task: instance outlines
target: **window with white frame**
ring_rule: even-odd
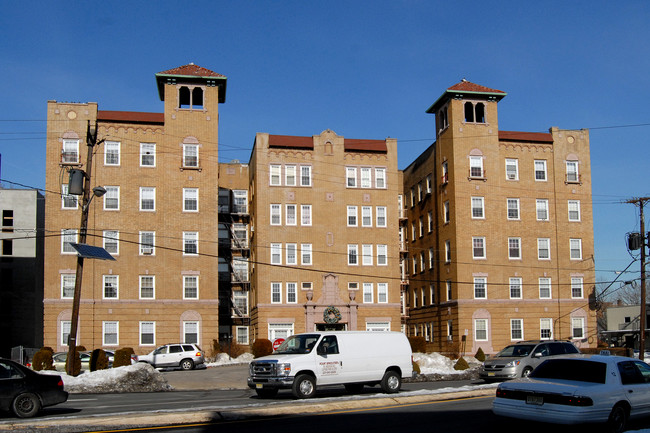
[[[450,203],[449,201],[445,201],[443,204],[443,220],[444,224],[446,224],[450,222]],[[432,224],[429,225],[432,226]]]
[[[470,156],[470,177],[475,178],[484,178],[483,163],[483,156]]]
[[[433,215],[432,211],[429,211],[428,214],[428,233],[432,233],[433,229]],[[449,206],[448,202],[444,202],[446,203],[446,210],[447,214],[449,210],[448,208]],[[447,219],[447,221],[444,222],[449,222]],[[448,219],[448,215],[447,218]]]
[[[69,334],[70,334],[71,326],[71,322],[69,321],[60,321],[60,344],[63,346],[68,346]]]
[[[549,220],[549,204],[548,199],[537,199],[536,202],[536,216],[538,221],[545,221]]]
[[[417,237],[416,234],[416,225],[414,221],[411,226],[412,236],[412,241],[415,242]]]
[[[286,165],[284,166],[285,174],[285,186],[296,186],[296,173],[297,173],[296,169],[297,169],[296,165]]]
[[[429,287],[430,300],[430,304],[433,305],[436,303],[436,291],[435,286],[434,284],[430,284]]]
[[[238,344],[243,345],[249,345],[249,328],[246,326],[237,326],[236,329],[236,340]]]
[[[188,212],[198,212],[199,208],[198,207],[198,188],[183,188],[183,211]]]
[[[301,265],[311,265],[313,264],[312,253],[312,244],[310,243],[305,243],[301,244]]]
[[[348,244],[347,248],[348,256],[348,265],[354,266],[358,265],[358,245],[354,244]]]
[[[441,182],[443,185],[447,184],[449,180],[448,163],[447,161],[443,161],[441,164],[441,173],[442,171],[441,178]]]
[[[301,205],[301,225],[304,226],[311,226],[312,224],[312,206],[310,205]]]
[[[447,280],[446,282],[445,280],[446,292],[446,300],[449,301],[453,299],[452,296],[452,284],[451,280]]]
[[[473,277],[474,291],[474,299],[487,299],[487,277]]]
[[[72,273],[61,273],[61,299],[73,299],[74,295],[75,284],[76,278],[76,274]]]
[[[376,226],[379,227],[386,227],[387,225],[387,221],[386,212],[387,208],[384,206],[377,206],[376,209]]]
[[[422,202],[423,200],[423,191],[422,182],[419,182],[417,187],[418,189],[418,202]]]
[[[140,346],[151,346],[155,345],[155,322],[149,321],[144,322],[140,322]]]
[[[106,192],[104,196],[104,210],[119,210],[120,206],[120,186],[105,186]]]
[[[473,259],[485,259],[486,257],[485,241],[485,237],[472,237],[472,243]]]
[[[508,243],[509,259],[521,259],[521,238],[515,237],[510,237],[512,238],[508,238]]]
[[[507,201],[507,219],[510,220],[519,220],[520,216],[520,202],[518,198],[508,198]]]
[[[248,300],[248,292],[243,290],[232,290],[232,300],[233,306],[237,315],[241,317],[245,317],[249,315]]]
[[[282,263],[282,244],[280,243],[271,243],[270,247],[271,257],[271,264],[281,265]]]
[[[475,337],[475,341],[487,341],[488,339],[487,326],[488,328],[488,319],[474,319]]]
[[[387,266],[387,245],[385,244],[379,244],[376,246],[377,252],[377,266]]]
[[[63,229],[61,232],[61,254],[76,254],[76,250],[71,246],[71,243],[78,243],[78,229]]]
[[[102,235],[103,239],[103,248],[109,253],[113,255],[119,255],[119,231],[113,230],[104,230]]]
[[[183,167],[190,168],[195,168],[199,167],[199,145],[195,144],[183,144]]]
[[[297,244],[295,243],[286,243],[285,245],[286,257],[286,265],[297,265]]]
[[[64,139],[62,145],[62,158],[61,162],[64,164],[75,164],[79,162],[79,140]]]
[[[103,337],[102,346],[115,346],[119,345],[119,321],[102,321],[102,328]]]
[[[585,321],[583,317],[573,317],[572,319],[571,317],[572,331],[572,338],[575,339],[580,339],[584,338],[585,334],[584,329],[584,325]]]
[[[242,282],[249,282],[249,263],[247,257],[236,256],[232,258],[232,273],[233,281]]]
[[[522,297],[522,278],[518,277],[514,277],[516,278],[509,278],[509,286],[510,298],[513,299],[521,299]]]
[[[347,206],[347,226],[352,227],[356,227],[358,223],[357,222],[357,206]]]
[[[518,340],[523,340],[523,319],[511,319],[510,321],[511,327],[510,325],[511,331],[511,340],[515,341]]]
[[[362,226],[365,227],[371,227],[372,225],[372,206],[362,206]]]
[[[288,337],[294,334],[294,323],[268,323],[269,336],[269,340],[274,341],[275,339],[282,338],[286,339]]]
[[[542,299],[551,299],[552,295],[551,288],[551,278],[545,277],[540,277],[539,280],[539,298]]]
[[[282,287],[281,289],[282,284],[279,282],[272,282],[271,285],[271,303],[281,303],[282,297]]]
[[[451,247],[450,240],[445,240],[445,261],[446,263],[450,263],[451,261]]]
[[[386,169],[384,168],[375,168],[375,187],[379,189],[384,189],[387,187],[386,182]]]
[[[357,168],[355,167],[346,167],[346,186],[349,188],[356,188],[357,186]]]
[[[582,246],[581,239],[570,239],[570,259],[573,260],[581,260],[582,258]]]
[[[447,340],[451,342],[452,340],[453,342],[453,319],[452,321],[451,319],[447,321]]]
[[[199,299],[199,277],[196,275],[183,275],[183,299]]]
[[[298,303],[297,302],[297,283],[295,282],[286,282],[286,287],[287,303],[292,304]]]
[[[433,248],[429,248],[428,263],[428,267],[429,269],[433,269],[434,263],[434,252]]]
[[[241,248],[246,248],[248,245],[248,236],[247,225],[243,223],[234,223],[232,226],[232,240],[233,244]]]
[[[507,180],[518,180],[518,160],[516,159],[508,159],[508,157],[505,161],[506,177]]]
[[[155,205],[156,191],[155,187],[140,187],[140,211],[155,211]]]
[[[417,263],[418,265],[417,257],[412,257],[412,272],[414,275],[418,273],[418,268]]]
[[[155,276],[151,275],[139,275],[139,299],[155,299]]]
[[[300,180],[300,186],[306,187],[310,187],[312,184],[312,170],[311,172],[312,167],[303,165],[304,166],[300,166],[301,177]]]
[[[118,299],[119,295],[119,279],[118,275],[103,275],[103,299]]]
[[[199,237],[199,232],[183,232],[183,255],[198,255]]]
[[[388,283],[377,283],[377,302],[380,303],[387,303],[388,301]]]
[[[156,143],[140,143],[140,166],[145,167],[155,167],[156,163]]]
[[[183,332],[184,338],[183,343],[192,344],[199,344],[199,323],[196,321],[183,321]]]
[[[431,174],[430,174],[426,176],[425,183],[425,189],[427,194],[430,194],[432,191],[432,181]]]
[[[538,238],[537,240],[538,258],[540,260],[550,260],[550,239],[548,238]]]
[[[371,168],[367,167],[361,167],[360,170],[360,184],[361,188],[371,188],[372,185],[371,180]]]
[[[61,187],[62,195],[61,193],[62,199],[62,209],[78,209],[78,197],[75,195],[69,194],[69,184],[62,184]]]
[[[297,225],[297,205],[295,204],[286,204],[285,224],[289,226],[293,226]]]
[[[364,282],[362,286],[363,288],[363,302],[366,303],[373,303],[373,293],[374,289],[373,287],[373,283],[365,282]]]
[[[549,340],[553,338],[552,325],[552,318],[540,318],[540,339],[543,340]]]
[[[568,203],[568,220],[574,222],[578,222],[581,220],[580,209],[580,201],[578,200],[569,200]]]
[[[280,186],[281,184],[281,166],[279,165],[271,164],[269,167],[269,184],[272,186]]]
[[[484,197],[471,197],[471,214],[473,219],[485,219],[484,204]],[[449,202],[444,202],[448,206]],[[445,210],[448,212],[448,209]],[[444,221],[447,222],[449,221]]]
[[[579,277],[572,277],[571,280],[571,297],[574,299],[583,298],[583,278]]]
[[[281,225],[281,205],[279,204],[270,204],[270,224],[273,225]]]
[[[367,266],[372,266],[373,264],[373,245],[371,244],[363,244],[362,247],[362,265]]]
[[[139,250],[140,255],[154,255],[155,251],[155,232],[151,231],[141,231],[139,234]]]
[[[238,214],[248,214],[248,190],[232,190],[232,209],[233,213]]]
[[[547,161],[545,160],[535,160],[534,163],[534,170],[535,180],[538,181],[546,181],[547,179]]]
[[[415,191],[413,187],[412,187],[410,191],[411,205],[411,207],[414,207],[415,205]]]
[[[568,183],[575,183],[579,182],[578,161],[572,160],[567,160],[566,163],[566,179]]]

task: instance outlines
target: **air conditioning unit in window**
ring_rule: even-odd
[[[507,176],[509,180],[514,180],[516,179],[516,175],[513,173],[508,173]]]

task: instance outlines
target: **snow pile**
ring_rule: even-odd
[[[226,353],[219,353],[216,357],[215,361],[206,362],[206,367],[215,367],[227,365],[242,364],[249,364],[254,358],[252,354],[248,353],[243,354],[236,358],[232,358]]]
[[[434,374],[446,375],[459,374],[459,371],[454,369],[454,366],[458,360],[451,359],[443,355],[436,353],[430,353],[426,354],[422,353],[413,353],[413,360],[420,366],[421,374],[425,375]],[[473,357],[465,357],[465,359],[472,369],[476,368],[482,363]]]

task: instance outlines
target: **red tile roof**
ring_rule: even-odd
[[[387,152],[387,148],[385,140],[374,140],[352,139],[344,139],[344,147],[346,151],[376,152],[385,153]]]
[[[481,95],[485,98],[498,101],[508,94],[504,91],[493,89],[473,83],[463,79],[462,81],[448,88],[426,111],[428,113],[435,113],[437,109],[449,99],[458,97],[464,94]]]
[[[123,111],[98,111],[97,119],[100,121],[124,123],[141,123],[164,124],[164,113],[133,112]]]
[[[498,93],[503,94],[507,93],[500,90],[493,89],[473,83],[472,83],[464,79],[462,81],[452,86],[447,89],[449,91],[473,92],[490,93]]]
[[[157,75],[177,75],[186,76],[209,77],[221,77],[225,78],[225,76],[212,71],[194,64],[195,63],[191,63],[186,65],[164,71],[158,73]]]
[[[549,143],[553,143],[553,139],[552,134],[548,133],[527,132],[511,131],[502,131],[502,130],[498,132],[499,140],[502,141],[532,142]]]
[[[313,150],[313,137],[278,135],[269,135],[269,147],[282,148],[308,149]],[[377,152],[386,153],[387,149],[386,142],[382,140],[344,139],[344,151],[365,152]]]

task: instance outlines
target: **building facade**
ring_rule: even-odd
[[[480,346],[485,353],[494,353],[511,342],[538,339],[570,339],[579,346],[596,346],[596,316],[591,302],[594,290],[593,223],[591,204],[591,175],[588,131],[551,128],[548,133],[500,131],[497,104],[507,93],[463,81],[447,89],[427,111],[435,116],[436,142],[404,170],[404,204],[408,218],[402,220],[401,237],[406,243],[403,264],[408,282],[406,293],[408,334],[424,336],[431,351],[475,353]]]
[[[83,271],[77,344],[89,349],[131,347],[139,354],[149,352],[158,345],[173,342],[192,342],[209,347],[218,336],[218,244],[215,235],[218,231],[218,107],[225,101],[226,77],[192,64],[155,74],[159,95],[165,106],[162,113],[99,111],[96,103],[79,104],[48,101],[46,189],[61,192],[61,198],[47,200],[44,284],[44,343],[56,350],[67,350],[75,282],[76,254],[69,244],[78,240],[82,204],[79,197],[68,193],[69,169],[81,169],[88,173],[87,152],[93,148],[91,187],[102,186],[107,191],[103,197],[96,197],[88,206],[87,244],[104,247],[117,260],[107,261],[86,259]],[[87,146],[87,129],[96,125],[98,142],[94,147]]]

